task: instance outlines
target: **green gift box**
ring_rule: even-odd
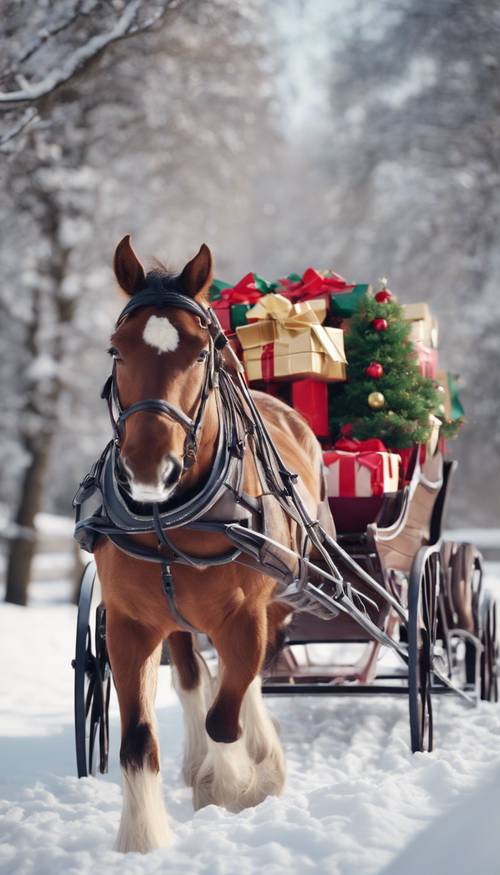
[[[231,327],[234,329],[239,326],[247,325],[246,316],[247,311],[253,307],[253,304],[235,304],[231,305],[230,310],[230,315]]]
[[[209,290],[209,300],[211,301],[220,300],[222,296],[222,292],[224,289],[231,288],[231,285],[221,280],[215,279],[212,283]]]
[[[346,292],[330,293],[330,303],[329,312],[334,315],[344,319],[351,318],[357,310],[364,296],[371,293],[371,285],[367,284],[356,284],[350,291]]]
[[[302,281],[302,277],[299,273],[290,273],[286,277],[274,281],[269,284],[269,289],[273,291],[278,291],[282,292],[287,290],[289,284],[294,284]]]
[[[273,286],[273,284],[267,281],[259,275],[253,272],[253,281],[256,287],[262,294],[266,294],[270,292]]]
[[[465,411],[459,397],[458,383],[452,373],[445,371],[437,371],[437,381],[444,391],[443,403],[445,420],[452,423],[463,420],[465,416]]]

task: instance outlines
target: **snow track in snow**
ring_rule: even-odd
[[[499,875],[499,830],[488,829],[492,844],[485,843],[484,823],[490,823],[493,803],[498,814],[500,793],[488,779],[500,765],[500,706],[483,704],[474,710],[453,698],[435,700],[436,751],[430,755],[409,753],[408,707],[405,698],[266,699],[280,723],[289,773],[284,795],[236,815],[211,806],[193,815],[190,793],[181,780],[182,717],[167,668],[161,668],[157,707],[161,740],[163,786],[175,842],[172,848],[147,855],[120,855],[110,850],[117,832],[121,801],[117,705],[114,698],[111,717],[110,774],[103,778],[78,780],[75,776],[71,659],[73,655],[76,608],[44,600],[30,609],[0,605],[1,674],[0,681],[0,872],[15,875],[48,875],[103,872],[124,875],[159,873],[199,875],[243,875],[265,869],[266,875],[301,872],[335,875],[370,875],[390,866],[390,872],[406,871],[420,848],[425,858],[425,875],[441,874],[449,853],[450,835],[464,836],[468,815],[484,826],[476,831],[473,822],[465,838],[470,854],[458,855],[453,875],[470,875],[475,834],[481,843],[481,875]]]

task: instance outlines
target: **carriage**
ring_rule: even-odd
[[[415,445],[405,488],[379,497],[376,508],[362,499],[339,499],[334,510],[338,538],[333,539],[319,522],[308,517],[296,489],[294,474],[282,462],[248,390],[237,359],[231,380],[222,368],[219,378],[228,410],[234,407],[232,424],[241,420],[251,427],[258,454],[265,464],[270,490],[295,515],[319,553],[319,561],[286,549],[269,535],[233,522],[217,523],[234,547],[223,562],[245,554],[260,564],[266,547],[281,557],[283,566],[292,557],[300,572],[291,578],[282,574],[279,597],[296,608],[278,654],[264,669],[263,692],[267,695],[402,695],[408,697],[411,751],[431,751],[433,746],[432,697],[454,693],[468,704],[498,700],[495,602],[483,589],[483,560],[474,546],[443,540],[443,522],[456,463],[444,459],[440,451],[424,453]],[[76,757],[79,777],[107,771],[109,736],[108,714],[112,677],[106,642],[106,609],[100,599],[95,564],[90,562],[83,573],[79,601],[74,666]],[[119,543],[127,528],[125,519],[119,526],[106,502],[106,489],[123,494],[122,485],[116,477],[116,435],[91,473],[83,482],[76,499],[77,532],[83,545],[89,530],[102,532]],[[112,376],[104,390],[115,431],[134,409],[154,409],[174,418],[179,415],[165,402],[147,400],[122,411]],[[319,645],[363,645],[362,656],[348,663],[316,658]],[[226,348],[226,339],[214,312],[210,310],[211,358]],[[101,505],[87,517],[81,509],[98,488],[106,510],[103,518]],[[397,656],[397,666],[380,668],[380,653],[387,649]],[[161,540],[161,511],[152,508],[149,531],[156,531]],[[169,573],[162,579],[171,610],[176,611]],[[162,301],[188,309],[177,293],[164,293]],[[163,662],[168,662],[168,650],[165,646]],[[190,438],[189,425],[180,420]]]
[[[483,559],[473,544],[448,541],[443,538],[443,524],[452,480],[457,464],[438,453],[421,464],[415,447],[411,480],[403,490],[380,499],[374,522],[361,531],[356,530],[358,499],[338,499],[343,506],[336,517],[339,544],[360,567],[374,576],[398,602],[398,608],[381,598],[376,608],[368,607],[377,629],[395,632],[405,657],[403,664],[376,671],[382,645],[376,635],[368,633],[347,614],[331,620],[323,620],[305,612],[295,614],[279,657],[268,671],[263,690],[268,695],[402,695],[408,698],[411,748],[413,752],[433,750],[433,696],[454,693],[468,704],[475,705],[479,700],[498,701],[496,622],[496,607],[493,597],[483,591]],[[357,660],[348,664],[314,659],[315,644],[363,645]]]

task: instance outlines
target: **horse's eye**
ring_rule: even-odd
[[[110,356],[114,359],[116,360],[120,360],[120,358],[119,351],[114,347],[110,347],[107,351]]]

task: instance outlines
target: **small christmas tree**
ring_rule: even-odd
[[[332,434],[337,437],[341,434],[358,439],[379,438],[389,447],[395,449],[409,448],[413,443],[425,443],[431,434],[430,414],[435,413],[440,401],[433,381],[420,374],[413,345],[409,338],[410,324],[404,320],[402,309],[383,282],[383,287],[375,296],[367,295],[362,301],[345,337],[345,345],[348,362],[348,378],[346,383],[336,386],[332,400]]]

